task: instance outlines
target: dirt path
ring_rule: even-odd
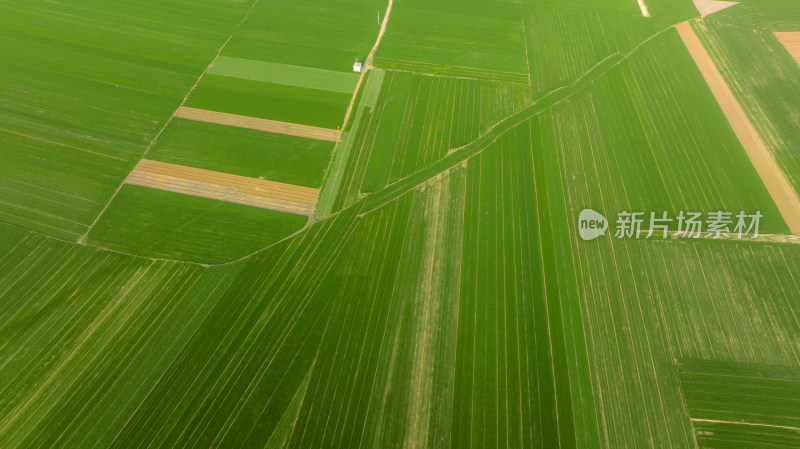
[[[675,25],[680,35],[725,115],[785,221],[789,227],[792,234],[800,235],[800,200],[776,162],[751,123],[707,53],[688,22]]]
[[[142,159],[128,177],[125,183],[190,195],[307,216],[312,214],[319,190],[310,188],[211,171]]]
[[[185,107],[181,107],[175,112],[174,117],[179,118],[249,129],[326,141],[338,142],[340,138],[340,132],[335,130],[258,118],[198,109]]]
[[[638,0],[638,3],[643,17],[651,17],[651,16],[645,3],[644,0]]]
[[[389,0],[388,6],[387,6],[376,41],[366,59],[363,65],[362,71],[354,91],[343,122],[346,126],[351,115],[355,100],[366,74],[372,67],[372,61],[379,45],[386,30],[391,11],[393,4],[393,0]]]
[[[773,34],[776,36],[776,37],[783,45],[799,65],[800,63],[800,32],[777,32]]]

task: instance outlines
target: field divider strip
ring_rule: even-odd
[[[707,83],[732,128],[790,230],[792,234],[800,235],[800,199],[750,121],[700,41],[689,22],[684,22],[675,26],[679,34]]]
[[[145,159],[141,161],[126,179],[128,184],[234,203],[306,216],[310,216],[313,211],[318,194],[317,189],[240,176],[160,162]]]
[[[708,423],[717,424],[727,424],[738,425],[773,428],[778,429],[797,431],[800,431],[800,428],[796,427],[779,425],[759,423],[753,423],[742,421],[730,421],[709,419],[693,418],[689,418],[693,423],[696,422]]]
[[[184,119],[248,129],[325,141],[338,142],[341,137],[341,132],[337,130],[271,120],[226,113],[192,108],[181,106],[176,111],[173,117]]]

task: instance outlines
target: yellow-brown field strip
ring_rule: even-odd
[[[340,131],[310,126],[263,119],[219,112],[184,107],[180,107],[175,113],[175,117],[184,119],[250,129],[274,133],[334,142],[338,142],[341,136]]]
[[[776,36],[776,37],[783,45],[799,65],[800,63],[800,32],[777,32],[773,34]]]
[[[675,26],[725,115],[785,221],[794,235],[800,234],[800,199],[788,181],[736,99],[688,22]]]
[[[201,197],[307,216],[311,215],[318,196],[318,189],[304,187],[194,168],[149,160],[141,160],[125,181],[130,184]]]

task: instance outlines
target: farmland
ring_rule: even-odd
[[[248,177],[265,179],[310,187],[320,187],[334,144],[329,142],[314,140],[187,120],[177,119],[172,121],[148,155],[150,159],[181,165],[224,172]]]
[[[0,2],[1,31],[20,46],[0,49],[13,71],[0,70],[0,99],[0,181],[0,379],[0,448],[497,448],[676,449],[796,447],[800,431],[800,246],[726,113],[677,30],[692,28],[787,178],[797,186],[794,80],[800,68],[772,34],[800,30],[800,9],[780,2],[748,1],[700,20],[690,0],[646,0],[652,18],[643,17],[636,2],[574,0],[506,2],[397,0],[386,18],[387,4],[371,0],[216,2],[133,1],[113,7],[84,0],[72,4]],[[678,214],[691,211],[760,213],[759,238],[678,238],[614,235],[621,213]],[[236,200],[268,193],[270,187],[307,194],[306,216]],[[585,208],[604,215],[611,226],[606,234],[585,242],[578,217]],[[41,71],[47,54],[61,47],[87,59],[63,64],[64,72]],[[354,57],[366,58],[378,34],[378,17],[388,24],[371,65],[362,75],[351,72]],[[121,89],[104,85],[128,67]],[[92,92],[108,96],[107,110],[98,109]],[[71,85],[68,67],[86,73]],[[30,46],[30,61],[13,57]],[[317,130],[302,138],[292,130]]]
[[[248,4],[213,0],[193,9],[192,14],[182,14],[180,1],[147,1],[115,6],[101,0],[60,3],[35,1],[3,2],[0,6],[0,35],[5,43],[0,50],[4,68],[0,73],[2,108],[0,112],[0,137],[4,150],[0,154],[3,197],[0,213],[4,221],[74,241],[86,231],[153,138],[246,11]]]
[[[125,184],[110,207],[88,236],[89,243],[128,253],[145,255],[149,257],[213,263],[225,262],[242,257],[290,235],[305,225],[307,217],[251,207],[237,204]]]
[[[490,6],[485,3],[472,0],[464,2],[439,2],[433,3],[415,0],[400,3],[393,12],[392,20],[375,60],[376,67],[442,75],[513,82],[528,82],[528,69],[525,55],[521,13],[519,4],[497,2]],[[440,23],[448,23],[448,27],[440,27]]]
[[[740,8],[723,11],[717,16],[712,16],[695,28],[724,76],[731,80],[735,73],[736,83],[728,82],[766,145],[796,190],[800,189],[800,179],[798,175],[800,168],[800,153],[796,150],[800,144],[800,137],[796,131],[800,124],[795,107],[800,99],[800,70],[794,60],[773,34],[777,32],[800,29],[800,9],[796,6],[757,6],[748,4]],[[742,33],[742,26],[749,31]]]

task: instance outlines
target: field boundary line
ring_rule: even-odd
[[[749,119],[700,41],[689,22],[683,22],[675,27],[720,107],[760,178],[789,228],[792,234],[800,235],[800,199]]]
[[[330,129],[253,117],[181,106],[175,112],[173,117],[183,119],[228,126],[248,129],[325,141],[338,142],[341,136],[340,131]]]
[[[199,84],[201,80],[210,69],[218,57],[234,36],[241,26],[250,16],[260,0],[255,0],[248,11],[237,25],[233,29],[228,37],[220,47],[215,55],[200,75],[181,101],[179,107],[182,107]],[[89,234],[100,219],[105,213],[126,182],[124,178],[95,219],[88,227],[84,234],[76,242],[85,246]],[[174,112],[164,123],[160,130],[152,139],[138,160],[144,159],[174,118]]]
[[[760,427],[764,427],[787,430],[800,431],[800,427],[795,427],[779,425],[759,423],[753,423],[742,421],[730,421],[709,419],[695,418],[689,418],[693,423],[698,422],[718,424],[728,424],[749,426]]]

